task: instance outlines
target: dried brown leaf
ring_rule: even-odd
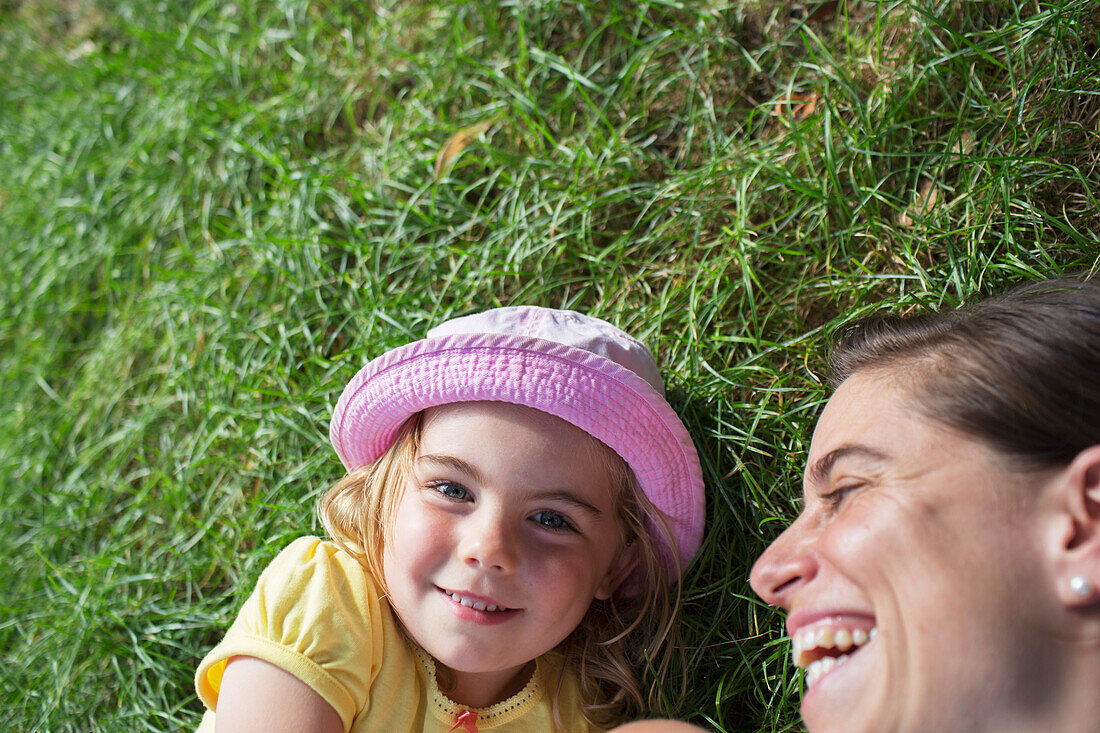
[[[927,213],[937,204],[939,196],[939,190],[934,184],[934,180],[927,178],[923,178],[909,206],[903,211],[899,212],[896,218],[896,222],[899,226],[908,228],[916,223],[915,217],[919,217]]]
[[[772,112],[772,116],[782,116],[785,112],[798,121],[813,114],[820,99],[820,94],[816,90],[808,93],[790,93],[777,102]]]
[[[948,162],[952,165],[957,164],[961,158],[965,158],[971,154],[975,148],[976,144],[975,133],[971,130],[965,130],[949,145],[948,152]]]
[[[831,20],[836,16],[839,4],[838,0],[829,0],[820,4],[806,19],[811,22],[825,22]]]
[[[450,137],[444,144],[437,155],[434,166],[434,177],[438,181],[449,167],[453,160],[475,139],[491,127],[493,120],[484,120],[459,130]]]

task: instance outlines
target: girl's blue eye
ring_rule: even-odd
[[[550,529],[562,530],[573,529],[571,524],[559,513],[548,511],[539,511],[532,517],[535,522]]]
[[[444,481],[432,483],[432,487],[444,497],[458,501],[462,501],[469,498],[469,492],[460,484]]]

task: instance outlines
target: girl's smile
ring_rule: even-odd
[[[580,624],[594,599],[606,599],[633,567],[629,553],[622,553],[622,536],[611,486],[608,449],[578,427],[529,407],[497,402],[470,402],[430,409],[425,415],[420,448],[397,505],[383,561],[388,600],[411,638],[456,677],[451,696],[457,702],[478,707],[494,703],[531,661],[557,646]]]
[[[501,623],[508,620],[515,614],[519,613],[522,609],[509,608],[492,600],[464,592],[459,593],[442,589],[438,589],[453,602],[454,606],[451,610],[458,617],[476,624],[491,625]]]

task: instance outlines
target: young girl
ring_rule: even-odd
[[[646,710],[666,672],[678,601],[673,587],[701,541],[704,505],[700,465],[687,431],[667,403],[654,359],[641,343],[604,321],[569,311],[513,306],[455,319],[432,330],[425,339],[395,349],[368,363],[347,385],[332,416],[330,439],[349,474],[322,497],[319,510],[332,541],[308,537],[293,542],[268,566],[225,638],[202,660],[196,678],[198,693],[208,710],[199,731],[587,731],[612,725]],[[642,669],[651,671],[648,692],[638,681]]]

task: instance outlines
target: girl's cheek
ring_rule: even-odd
[[[447,527],[444,513],[433,509],[417,496],[406,494],[393,520],[393,535],[399,544],[402,540],[420,545],[430,545],[440,541]]]

